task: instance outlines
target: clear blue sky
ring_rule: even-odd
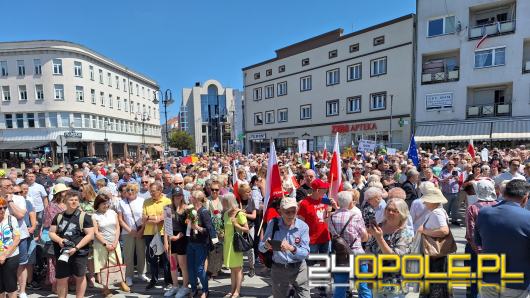
[[[326,0],[322,1],[304,0],[264,0],[260,1],[242,0],[143,0],[96,0],[74,1],[69,0],[45,1],[14,0],[2,2],[2,26],[0,40],[5,41],[44,39],[57,39],[79,43],[156,80],[163,90],[172,88],[175,104],[171,107],[168,117],[177,114],[180,105],[182,88],[192,86],[197,81],[203,82],[211,78],[219,80],[224,86],[242,89],[242,68],[275,57],[274,50],[337,28],[342,28],[348,33],[416,11],[415,0]]]

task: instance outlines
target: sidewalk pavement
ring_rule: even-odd
[[[255,276],[251,278],[245,275],[241,292],[241,297],[249,297],[262,298],[271,297],[272,290],[270,284],[270,279],[269,275],[264,268],[257,268]],[[147,291],[145,289],[146,283],[140,282],[136,282],[131,289],[131,293],[126,293],[116,290],[112,297],[119,298],[127,298],[136,297],[140,298],[149,297],[163,297],[164,290],[160,287]],[[224,297],[230,290],[230,275],[222,272],[216,279],[209,279],[210,297]],[[452,226],[451,229],[456,240],[458,249],[457,253],[464,253],[465,242],[465,228]],[[102,297],[101,293],[101,289],[96,288],[87,290],[85,297]],[[53,295],[48,291],[39,291],[28,296],[32,298],[41,297],[57,297]],[[461,298],[465,297],[465,288],[454,288],[454,298]],[[415,298],[419,296],[418,294],[408,294],[406,298]],[[75,297],[74,293],[70,291],[68,298]]]

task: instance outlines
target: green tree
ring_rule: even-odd
[[[178,130],[179,131],[176,131],[170,132],[169,139],[169,143],[171,147],[175,147],[179,150],[193,150],[194,146],[194,142],[193,137],[189,134],[187,132]]]

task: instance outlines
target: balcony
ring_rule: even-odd
[[[523,74],[526,73],[530,73],[530,40],[526,40],[524,41],[523,52],[523,68],[522,70]]]
[[[479,39],[486,35],[493,36],[508,34],[515,32],[516,26],[516,21],[515,9],[516,5],[515,1],[511,1],[506,4],[500,5],[493,3],[488,5],[471,8],[470,12],[469,33],[469,40]]]
[[[493,104],[472,105],[468,105],[466,110],[466,114],[467,118],[475,118],[490,117],[494,117],[511,116],[511,103],[491,103]]]
[[[449,71],[445,72],[429,73],[422,74],[422,84],[431,84],[445,82],[454,81],[458,81],[459,79],[459,71],[458,69],[456,70]]]
[[[451,51],[453,52],[440,54],[424,56],[423,58],[422,71],[422,75],[421,80],[422,84],[431,84],[454,81],[459,81],[459,51]]]

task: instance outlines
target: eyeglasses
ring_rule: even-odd
[[[134,189],[127,189],[124,191],[131,193],[135,192],[134,191]]]
[[[6,210],[7,208],[7,206],[0,206],[0,211]]]
[[[17,192],[13,192],[13,194],[18,195],[22,194],[21,193],[21,191]]]
[[[220,190],[218,189],[211,189],[212,192],[217,192]]]
[[[182,185],[184,183],[182,182],[177,182],[174,184],[178,185]]]
[[[149,181],[143,181],[140,183],[145,184],[149,184]]]

